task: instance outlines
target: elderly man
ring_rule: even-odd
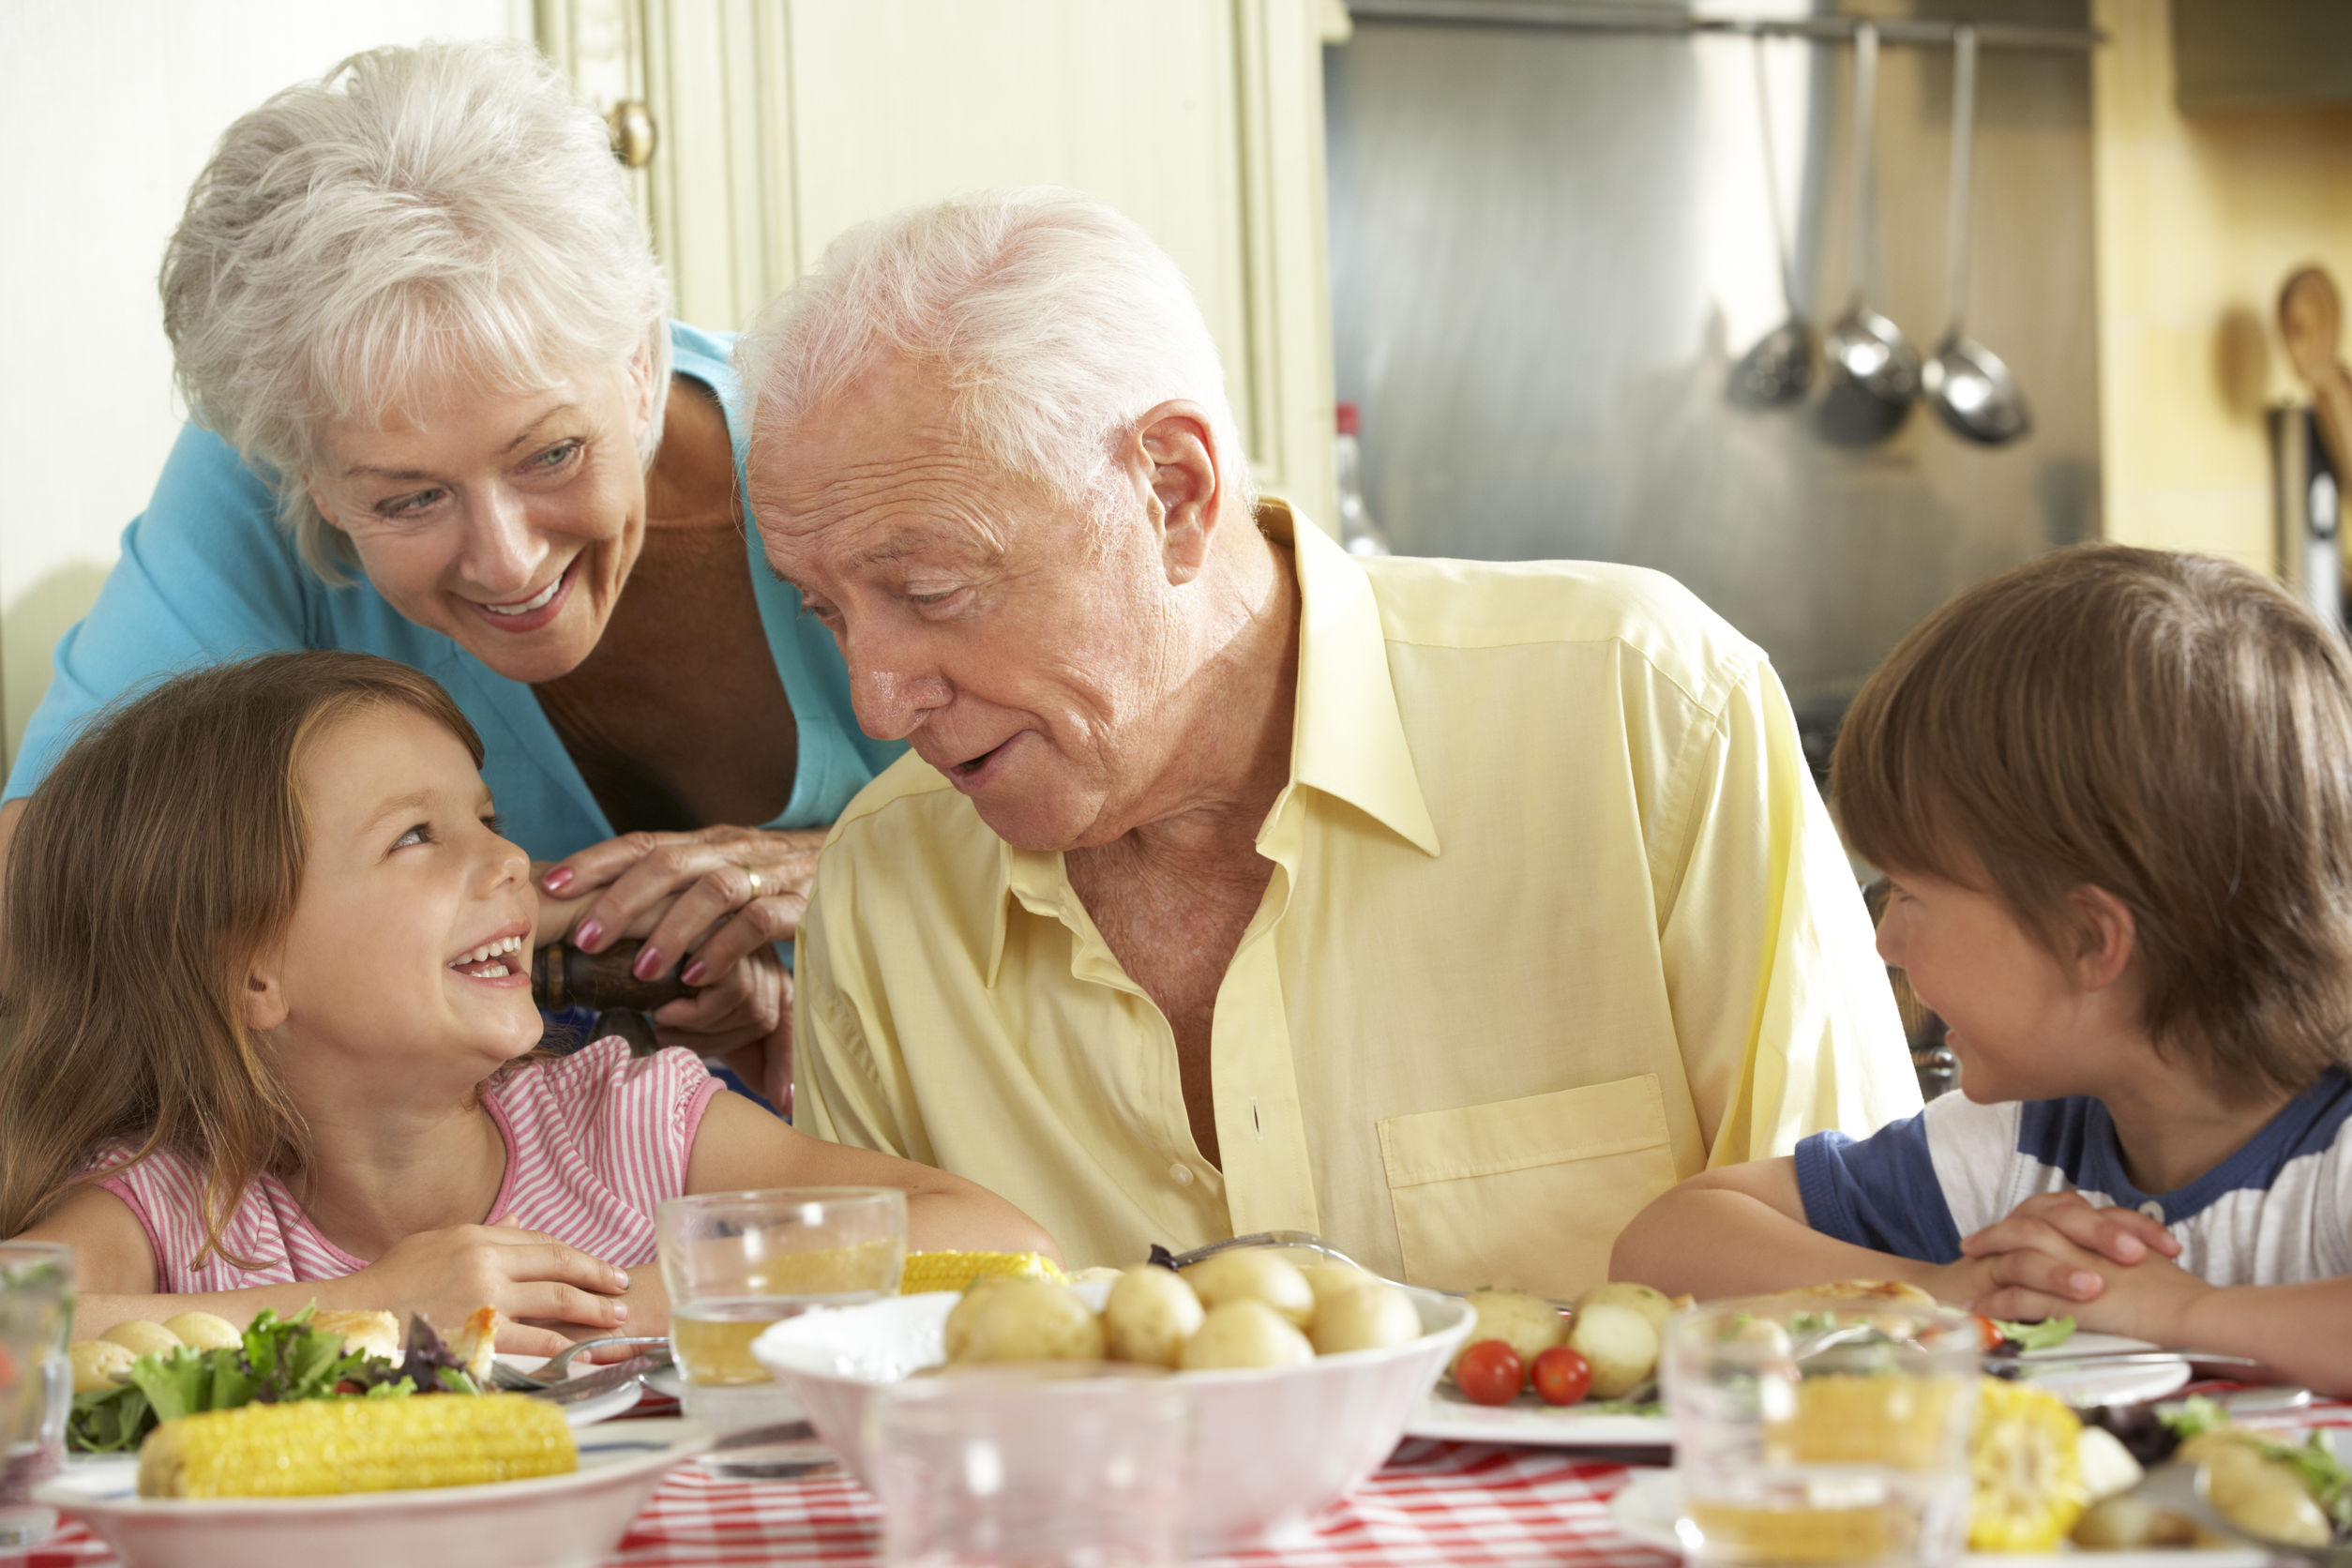
[[[1319,1232],[1377,1271],[1419,1283],[1573,1291],[1604,1278],[1612,1237],[1649,1199],[1704,1167],[1781,1153],[1822,1126],[1865,1132],[1919,1103],[1896,1014],[1852,880],[1805,769],[1787,701],[1762,655],[1663,576],[1612,565],[1354,560],[1281,503],[1256,499],[1211,337],[1176,268],[1135,224],[1076,192],[1033,189],[972,197],[853,231],[749,335],[743,358],[756,404],[748,487],[769,560],[841,643],[862,727],[913,749],[851,803],[827,841],[799,946],[797,1086],[802,1124],[822,1135],[931,1162],[991,1186],[1039,1218],[1075,1263],[1139,1262],[1148,1248],[1279,1227]]]

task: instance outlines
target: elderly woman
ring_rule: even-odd
[[[703,990],[654,1015],[663,1041],[734,1057],[752,1082],[787,1087],[789,977],[772,944],[793,934],[822,826],[900,746],[857,734],[838,654],[754,557],[736,481],[740,424],[728,341],[667,321],[666,292],[599,121],[535,54],[514,45],[374,50],[274,98],[233,125],[196,185],[160,280],[178,378],[193,415],[90,615],[59,642],[53,678],[8,780],[3,835],[76,728],[95,708],[164,671],[234,656],[302,647],[366,650],[414,664],[445,686],[488,743],[486,773],[510,834],[542,867],[540,936],[599,951],[626,934],[646,936],[640,974],[675,972]]]
[[[1455,1289],[1495,1283],[1567,1296],[1604,1278],[1616,1231],[1681,1174],[1775,1153],[1819,1127],[1865,1132],[1919,1103],[1902,1032],[1858,893],[1806,769],[1789,707],[1763,655],[1665,577],[1576,563],[1359,562],[1279,502],[1256,503],[1214,343],[1178,270],[1136,225],[1075,192],[991,193],[852,231],[749,337],[752,496],[770,561],[841,642],[865,731],[914,748],[846,809],[828,844],[801,937],[799,1067],[804,1126],[978,1179],[1040,1218],[1075,1263],[1131,1262],[1147,1248],[1274,1228],[1319,1231],[1382,1274]]]

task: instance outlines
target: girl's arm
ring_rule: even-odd
[[[78,1290],[73,1336],[94,1339],[117,1323],[141,1319],[158,1322],[187,1311],[210,1311],[241,1327],[264,1307],[287,1315],[314,1304],[321,1308],[423,1314],[435,1324],[454,1326],[481,1305],[492,1305],[509,1318],[581,1324],[601,1334],[622,1330],[626,1311],[617,1297],[629,1284],[625,1273],[537,1232],[505,1227],[458,1226],[409,1237],[366,1269],[343,1278],[184,1294],[160,1293],[151,1244],[138,1218],[123,1200],[102,1187],[85,1186],[18,1239],[61,1243],[74,1249]],[[553,1354],[575,1337],[550,1328],[511,1321],[500,1334],[498,1349],[523,1354]]]
[[[1061,1260],[1052,1239],[1017,1207],[970,1181],[915,1162],[824,1141],[798,1131],[738,1095],[724,1092],[713,1095],[699,1125],[688,1160],[686,1187],[689,1194],[787,1186],[856,1185],[898,1187],[909,1194],[910,1249],[1035,1252]]]
[[[1648,1205],[1621,1234],[1612,1252],[1610,1277],[1705,1299],[1788,1289],[1848,1280],[1883,1279],[1913,1284],[1944,1302],[1963,1304],[1992,1286],[1988,1268],[1978,1259],[1941,1266],[1861,1247],[1814,1230],[1806,1221],[1793,1157],[1784,1156],[1716,1168],[1684,1181]]]

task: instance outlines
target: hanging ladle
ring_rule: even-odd
[[[1873,308],[1878,276],[1874,158],[1878,34],[1874,24],[1861,22],[1855,28],[1855,121],[1853,157],[1856,235],[1856,287],[1851,305],[1827,334],[1823,344],[1832,384],[1821,412],[1823,431],[1832,439],[1847,445],[1865,445],[1888,437],[1902,424],[1920,390],[1920,360],[1899,327]]]
[[[1968,294],[1970,161],[1976,82],[1977,38],[1973,26],[1960,25],[1954,33],[1954,79],[1950,181],[1947,278],[1949,327],[1935,355],[1922,369],[1922,383],[1929,400],[1947,425],[1962,436],[1987,445],[1999,445],[2019,437],[2030,428],[2029,415],[2011,371],[1998,355],[1962,334]]]
[[[1767,209],[1787,319],[1756,341],[1733,368],[1728,392],[1732,402],[1748,407],[1769,407],[1802,397],[1813,383],[1814,327],[1797,304],[1793,259],[1782,203],[1763,36],[1759,32],[1752,41]]]

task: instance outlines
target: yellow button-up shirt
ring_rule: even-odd
[[[1860,897],[1806,767],[1786,697],[1762,654],[1667,577],[1615,565],[1355,559],[1271,502],[1260,525],[1293,551],[1303,607],[1291,775],[1256,839],[1275,870],[1217,993],[1211,1063],[1221,1170],[1191,1138],[1170,1025],[1113,957],[1054,854],[1012,849],[932,767],[907,756],[851,802],[826,842],[798,949],[796,1108],[807,1131],[941,1166],[1003,1193],[1053,1232],[1071,1265],[1140,1262],[1153,1242],[1177,1248],[1267,1228],[1318,1231],[1378,1273],[1439,1287],[1509,1286],[1565,1296],[1605,1278],[1612,1239],[1641,1205],[1701,1168],[1784,1153],[1817,1128],[1864,1133],[1920,1106],[1903,1033]]]

